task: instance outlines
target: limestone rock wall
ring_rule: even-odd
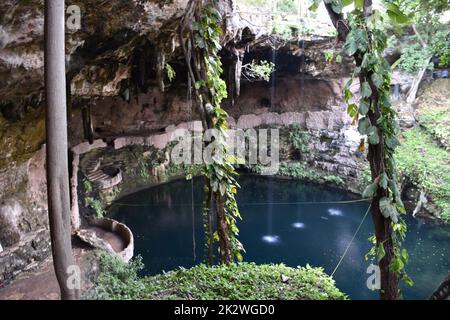
[[[117,146],[130,140],[152,136],[152,146],[162,149],[166,144],[166,133],[174,126],[200,120],[195,107],[189,102],[183,60],[176,37],[179,21],[188,0],[121,0],[100,2],[96,0],[76,1],[67,0],[66,5],[77,4],[81,10],[81,29],[67,30],[66,53],[68,86],[71,94],[69,139],[71,148],[84,142],[81,109],[90,106],[95,137],[102,147]],[[43,0],[18,1],[14,0],[2,0],[0,6],[0,123],[0,282],[10,279],[15,274],[30,267],[50,253],[49,248],[45,178],[45,128],[43,106]],[[336,46],[334,38],[321,38],[303,43],[291,42],[277,48],[279,54],[274,91],[267,82],[242,83],[241,94],[234,104],[228,100],[226,108],[230,115],[230,122],[241,128],[298,123],[311,134],[311,146],[314,150],[313,165],[329,172],[354,175],[359,159],[352,154],[358,139],[346,115],[340,92],[349,68],[346,62],[340,65],[326,63],[323,52]],[[226,17],[223,55],[226,62],[233,49],[246,50],[244,63],[256,57],[270,60],[272,49],[267,32],[255,31],[233,14],[234,1],[222,0],[221,5]],[[155,76],[159,54],[164,54],[178,74],[173,83],[167,82],[164,93],[159,89]],[[72,177],[72,183],[78,183],[77,177]],[[72,194],[73,199],[78,199],[77,194]],[[85,144],[79,148],[91,148]]]
[[[0,254],[0,283],[9,280],[19,272],[32,267],[47,257],[50,252],[50,245],[48,225],[45,166],[45,148],[43,147],[30,159],[14,167],[0,169],[0,244],[4,250]]]

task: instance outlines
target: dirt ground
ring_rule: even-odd
[[[23,273],[5,287],[0,289],[0,300],[60,300],[60,290],[54,270],[52,256],[44,261],[33,271]],[[80,267],[82,275],[81,292],[85,292],[93,286],[93,282],[99,272],[98,262],[95,256],[95,249],[88,245],[83,243],[79,240],[74,240],[73,245],[73,252],[76,263]],[[108,241],[116,252],[122,251],[124,245],[121,239],[116,235],[98,228],[93,228],[98,236]]]

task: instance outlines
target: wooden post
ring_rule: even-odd
[[[47,185],[49,220],[54,269],[61,291],[61,299],[68,300],[78,299],[78,290],[70,285],[70,268],[75,267],[72,251],[71,241],[70,206],[68,163],[67,120],[65,58],[65,11],[64,0],[45,0],[45,81],[46,103],[46,126],[47,156],[46,160],[47,170]]]

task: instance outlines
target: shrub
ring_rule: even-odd
[[[333,279],[324,273],[323,268],[303,267],[293,268],[280,264],[275,265],[271,264],[257,265],[253,263],[244,263],[213,266],[199,265],[191,269],[180,269],[159,275],[139,278],[138,273],[143,267],[141,259],[137,258],[128,265],[122,262],[117,258],[106,253],[100,253],[100,273],[95,288],[85,295],[85,299],[151,299],[166,300],[175,299],[204,300],[221,299],[244,300],[248,299],[255,300],[289,299],[302,300],[343,300],[347,297],[337,289]]]
[[[133,299],[145,295],[145,286],[143,282],[139,277],[138,274],[144,267],[141,257],[137,257],[127,264],[123,262],[117,257],[108,253],[103,251],[99,251],[98,256],[100,264],[100,274],[96,282],[95,288],[87,292],[84,299],[95,300],[99,299],[102,300]]]
[[[441,212],[441,217],[445,220],[450,220],[450,204],[448,196],[450,193],[450,173],[448,166],[449,152],[438,147],[428,135],[419,129],[414,129],[403,133],[404,140],[401,146],[397,150],[396,155],[396,159],[400,173],[405,176],[421,190],[431,197]]]

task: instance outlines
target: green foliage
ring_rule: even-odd
[[[85,200],[85,206],[88,207],[92,208],[95,211],[96,215],[97,218],[101,218],[103,217],[105,212],[103,208],[103,206],[100,200],[97,199],[92,197],[86,197]]]
[[[339,14],[342,13],[344,7],[348,6],[353,3],[355,2],[356,8],[361,7],[361,4],[362,0],[358,0],[354,1],[355,0],[323,0],[326,3],[331,4],[331,7],[334,12]],[[309,8],[309,10],[313,11],[317,10],[322,1],[322,0],[311,0],[310,2],[311,4]]]
[[[450,126],[448,125],[450,121],[450,106],[446,107],[431,106],[425,110],[421,111],[418,116],[418,121],[425,129],[428,132],[438,141],[443,144],[445,148],[450,149]]]
[[[264,60],[259,61],[253,60],[252,62],[243,66],[242,69],[243,75],[247,77],[248,80],[263,80],[268,82],[269,81],[272,74],[275,70],[275,63]]]
[[[327,175],[319,172],[313,169],[305,163],[299,162],[290,162],[286,163],[282,163],[279,168],[278,175],[290,177],[296,179],[312,182],[319,183],[329,183],[334,184],[339,186],[344,185],[344,181],[340,177],[332,175]]]
[[[267,8],[271,5],[271,1],[273,0],[238,0],[236,1],[239,6],[250,7]]]
[[[450,50],[446,50],[439,58],[440,63],[439,66],[440,67],[442,68],[446,68],[450,67]]]
[[[352,29],[349,33],[347,37],[346,41],[344,45],[344,49],[347,54],[347,55],[352,56],[358,51],[362,52],[366,52],[367,51],[368,39],[367,31],[364,29],[356,28],[358,29]]]
[[[362,197],[366,199],[369,198],[373,198],[378,190],[378,185],[374,183],[371,183],[365,188],[362,194]]]
[[[303,268],[291,268],[284,265],[258,265],[251,263],[241,263],[224,266],[209,267],[201,265],[191,269],[174,271],[147,279],[148,286],[152,292],[151,298],[161,299],[230,300],[343,300],[347,297],[335,287],[333,280],[324,273],[323,269],[307,266]],[[283,282],[284,277],[289,280]]]
[[[93,192],[93,186],[91,182],[87,179],[84,179],[83,184],[85,192],[85,194],[91,194],[89,193]]]
[[[241,7],[246,7],[251,9],[253,8],[267,10],[265,11],[271,10],[274,14],[291,15],[296,15],[298,12],[298,0],[276,0],[276,7],[274,6],[275,2],[274,0],[236,0],[237,4]]]
[[[299,154],[301,159],[305,160],[306,156],[310,153],[309,146],[309,136],[308,132],[302,129],[300,125],[296,124],[289,127],[288,143],[290,143]]]
[[[267,300],[271,299],[294,300],[343,300],[348,298],[336,288],[333,280],[324,273],[323,269],[308,266],[301,268],[291,268],[284,265],[258,265],[251,263],[242,263],[209,267],[205,265],[200,265],[188,270],[182,269],[150,277],[139,278],[137,275],[142,266],[139,258],[127,266],[115,257],[101,254],[101,272],[94,289],[86,295],[86,299],[111,299],[115,300],[124,299],[189,300]]]
[[[391,262],[396,262],[395,267],[390,269],[404,279],[408,279],[402,263],[401,247],[406,231],[406,225],[397,212],[406,213],[397,187],[396,165],[394,159],[395,148],[399,145],[398,139],[399,127],[396,121],[396,113],[392,107],[390,98],[391,68],[383,56],[388,40],[384,29],[385,17],[389,16],[391,23],[405,23],[407,18],[395,3],[387,3],[385,12],[381,13],[377,10],[373,10],[369,17],[363,14],[363,3],[354,1],[346,1],[346,3],[355,3],[355,9],[348,15],[348,25],[351,27],[344,46],[345,53],[354,57],[358,65],[355,69],[352,78],[358,78],[361,83],[360,89],[361,99],[359,108],[351,101],[353,97],[349,88],[352,83],[353,79],[348,82],[344,89],[344,96],[349,104],[348,113],[358,125],[359,132],[366,135],[370,145],[377,146],[381,143],[383,157],[369,159],[377,164],[382,171],[378,172],[379,176],[366,187],[363,193],[363,198],[372,198],[376,195],[383,194],[379,203],[382,215],[391,223],[394,232],[388,236],[393,239],[394,249],[394,255],[389,257]],[[376,239],[371,254],[377,257],[384,245],[381,239]],[[360,115],[367,116],[360,119]]]
[[[298,10],[298,4],[297,0],[278,0],[277,3],[277,11],[286,14],[297,14]]]
[[[244,248],[237,238],[239,231],[236,224],[236,220],[241,218],[235,197],[239,185],[236,178],[237,174],[234,166],[237,162],[236,158],[230,154],[225,135],[228,127],[228,115],[221,105],[222,100],[227,97],[227,90],[225,81],[221,78],[223,71],[219,53],[222,48],[220,44],[222,33],[222,18],[217,8],[218,2],[214,0],[202,6],[196,16],[196,20],[193,24],[194,38],[197,52],[203,60],[201,66],[193,66],[204,70],[199,74],[207,74],[200,79],[193,79],[196,95],[206,114],[206,121],[210,129],[215,129],[221,135],[215,139],[217,152],[212,163],[203,165],[201,171],[207,182],[204,203],[204,215],[211,214],[210,197],[211,191],[219,204],[219,211],[223,207],[225,218],[227,225],[226,231],[231,247],[232,258],[241,261]],[[206,246],[210,241],[209,230],[205,228]],[[219,241],[218,236],[214,236],[214,240]]]
[[[175,77],[176,77],[176,73],[172,66],[170,64],[166,63],[165,68],[167,76],[170,82],[172,82]]]
[[[448,160],[450,157],[449,152],[440,148],[434,144],[431,138],[425,133],[419,129],[414,129],[403,133],[404,140],[402,144],[398,149],[396,153],[396,158],[400,173],[405,176],[421,190],[431,197],[441,213],[441,217],[445,220],[450,221],[450,202],[448,196],[450,193],[450,172],[448,169]]]
[[[127,264],[115,256],[103,251],[99,251],[97,254],[99,259],[100,267],[100,273],[94,288],[86,293],[83,299],[94,300],[126,300],[140,298],[145,299],[146,287],[143,281],[139,278],[138,274],[144,267],[141,256],[135,258]]]
[[[449,9],[449,5],[448,0],[435,0],[431,1],[427,0],[385,0],[385,2],[396,5],[402,13],[410,17],[410,22],[421,24],[424,24],[430,22],[430,19],[434,18],[439,17],[441,13]]]
[[[401,64],[398,66],[405,71],[414,73],[422,68],[427,67],[430,57],[435,56],[439,57],[441,63],[440,67],[447,67],[449,64],[450,49],[449,44],[450,30],[447,25],[440,22],[440,18],[443,12],[450,9],[448,1],[444,0],[429,1],[427,0],[392,0],[393,4],[396,4],[400,9],[408,15],[410,21],[416,28],[418,34],[406,35],[406,42],[402,49]],[[424,48],[422,41],[426,44],[428,48]]]
[[[279,19],[275,19],[273,23],[272,34],[277,36],[284,40],[284,41],[288,41],[297,38],[301,35],[303,36],[313,34],[314,30],[310,25],[300,24],[296,22],[284,21]]]
[[[143,158],[139,158],[138,161],[138,172],[140,177],[146,180],[147,180],[150,178],[149,169],[150,164]]]
[[[450,66],[450,47],[449,43],[450,37],[450,29],[447,25],[443,25],[439,24],[436,28],[436,31],[430,40],[430,48],[431,54],[439,57],[440,64],[439,67],[446,68]]]
[[[372,183],[371,174],[371,172],[368,164],[365,164],[365,166],[363,170],[359,173],[357,185],[359,191],[363,194],[365,189]],[[368,198],[366,197],[362,196],[364,197],[362,198]]]
[[[416,73],[427,66],[428,70],[433,68],[432,64],[428,63],[431,55],[428,48],[424,48],[420,43],[414,42],[409,44],[403,48],[402,53],[399,64],[399,68],[409,73]]]
[[[386,219],[389,218],[395,223],[398,223],[398,218],[399,214],[395,208],[391,203],[391,201],[389,198],[385,197],[384,196],[381,200],[380,198],[380,209],[382,214]]]
[[[397,5],[393,3],[388,3],[386,7],[386,12],[390,19],[396,23],[397,24],[404,24],[408,22],[409,20],[407,16],[399,9],[398,5]]]
[[[326,52],[328,51],[324,52],[325,58],[325,60],[329,63],[333,61],[334,57],[334,53],[332,52]]]
[[[102,203],[99,199],[96,198],[94,187],[92,183],[87,179],[83,179],[83,183],[85,199],[85,206],[94,210],[95,213],[97,218],[99,218],[103,217],[105,212],[104,211]]]
[[[339,54],[335,54],[335,52],[331,51],[326,51],[324,52],[325,60],[329,63],[333,63],[333,61],[338,64],[341,64],[342,62],[342,56]]]

